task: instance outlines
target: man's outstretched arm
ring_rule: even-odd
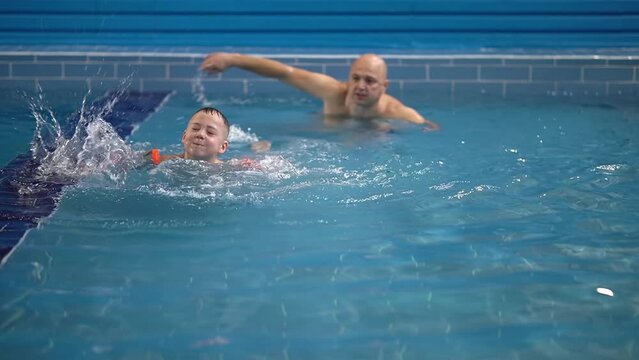
[[[257,74],[265,77],[274,78],[297,88],[311,95],[321,99],[327,99],[335,96],[335,93],[339,90],[341,83],[332,77],[322,74],[313,72],[287,65],[277,61],[260,57],[233,53],[212,53],[203,62],[200,68],[204,71],[215,73],[222,72],[231,67],[237,67]]]

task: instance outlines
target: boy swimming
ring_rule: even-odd
[[[230,127],[227,117],[219,110],[212,107],[204,107],[195,112],[183,133],[182,140],[184,147],[184,152],[181,154],[173,154],[161,155],[158,149],[153,149],[144,155],[150,157],[151,161],[154,165],[158,165],[164,161],[176,158],[204,161],[215,164],[224,162],[217,157],[227,151],[228,147],[228,136],[230,131]],[[270,149],[270,143],[266,141],[258,141],[252,145],[252,149],[256,152],[266,151]]]

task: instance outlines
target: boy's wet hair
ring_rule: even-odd
[[[216,115],[222,119],[228,134],[230,130],[230,125],[228,120],[224,114],[219,109],[212,107],[202,107],[193,114],[195,115],[201,112],[205,112],[207,114],[212,115]]]

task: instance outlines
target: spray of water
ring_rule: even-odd
[[[121,97],[123,90],[119,91],[112,99],[99,107],[95,106],[87,109],[86,102],[90,92],[84,97],[80,110],[69,123],[67,131],[63,131],[62,126],[47,103],[42,90],[38,89],[36,97],[30,99],[30,109],[36,123],[35,130],[31,146],[32,157],[39,162],[38,175],[44,178],[78,179],[93,174],[102,174],[113,181],[122,182],[126,176],[126,170],[134,165],[135,154],[129,145],[120,137],[112,126],[103,119],[112,112],[114,106]]]
[[[63,137],[62,130],[59,123],[51,109],[46,105],[46,101],[43,93],[38,84],[38,90],[35,98],[29,98],[29,104],[30,110],[35,119],[36,123],[33,139],[31,143],[31,150],[32,156],[36,159],[43,159],[53,148],[54,150],[58,143]]]
[[[202,80],[203,74],[199,71],[193,82],[193,87],[192,89],[193,95],[197,102],[204,106],[212,106],[215,104],[209,100],[206,96],[205,89]]]

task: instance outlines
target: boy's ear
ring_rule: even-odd
[[[186,129],[183,133],[182,138],[182,144],[185,145]]]
[[[221,145],[219,153],[220,154],[225,153],[228,148],[228,141],[223,141],[225,142]]]

